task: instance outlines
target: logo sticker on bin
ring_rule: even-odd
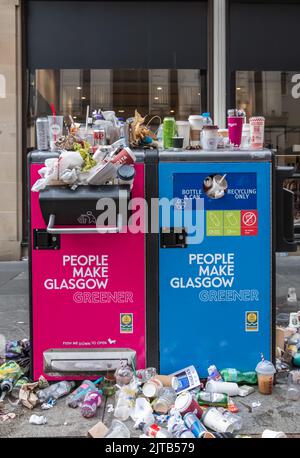
[[[133,333],[133,313],[121,313],[120,316],[120,333]]]
[[[245,331],[248,332],[258,332],[259,328],[259,312],[257,311],[246,311],[245,314]]]

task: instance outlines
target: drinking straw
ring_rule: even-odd
[[[220,180],[219,183],[220,184],[226,176],[228,174],[226,173],[225,173]]]
[[[53,102],[51,105],[52,115],[54,118],[54,123],[56,123],[56,113],[55,108]],[[56,135],[54,132],[54,142],[56,142],[57,138],[56,140]]]
[[[89,105],[87,106],[86,117],[86,132],[88,128],[88,124],[89,110]]]

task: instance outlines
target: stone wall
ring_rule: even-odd
[[[22,218],[21,211],[22,186],[21,167],[22,154],[21,149],[21,95],[20,84],[21,80],[20,27],[20,9],[19,0],[0,0],[0,260],[16,260],[20,259],[21,246],[20,248]]]

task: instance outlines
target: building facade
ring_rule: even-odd
[[[297,32],[300,22],[300,1],[237,0],[159,1],[146,2],[102,0],[0,0],[0,156],[2,160],[0,171],[0,260],[16,260],[25,255],[28,240],[27,225],[27,204],[26,159],[28,151],[35,148],[35,121],[37,117],[51,114],[51,103],[55,106],[57,113],[84,121],[87,104],[94,109],[114,110],[119,118],[132,117],[136,108],[156,127],[164,116],[172,115],[179,119],[187,119],[188,115],[209,111],[219,128],[226,127],[226,109],[236,106],[245,109],[247,116],[262,114],[266,119],[266,145],[277,150],[277,163],[295,165],[299,173],[300,129],[300,63],[297,50]],[[300,220],[300,172],[288,185],[295,193],[295,220]]]

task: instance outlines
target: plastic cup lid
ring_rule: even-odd
[[[201,115],[191,115],[190,114],[189,119],[196,120],[202,120],[203,118],[203,116]]]
[[[270,361],[264,360],[265,361],[260,361],[257,365],[255,371],[260,374],[273,375],[276,371],[275,367],[274,366]]]
[[[175,408],[180,411],[184,411],[190,405],[192,398],[191,394],[189,392],[185,392],[183,393],[182,393],[176,398],[175,403]]]

